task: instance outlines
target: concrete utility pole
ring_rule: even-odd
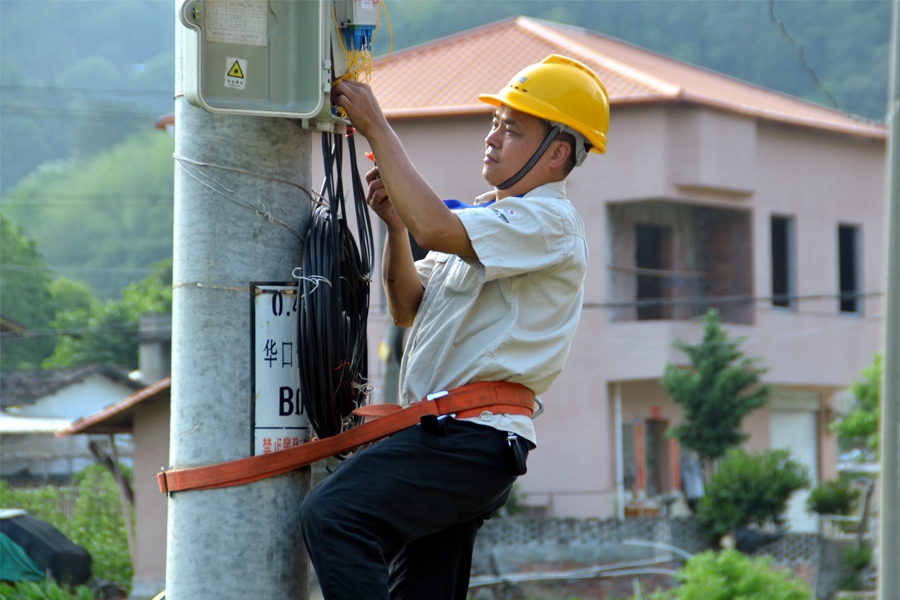
[[[900,3],[895,0],[892,3],[892,21],[889,104],[890,128],[886,209],[884,336],[883,375],[881,402],[880,447],[881,474],[879,508],[878,599],[883,600],[895,599],[900,589],[900,115],[897,110],[900,104]]]
[[[183,25],[176,23],[176,146],[172,371],[171,466],[176,468],[204,465],[249,456],[251,444],[250,309],[249,282],[289,282],[303,244],[294,233],[260,213],[264,212],[304,233],[310,215],[309,200],[299,189],[273,179],[289,180],[310,187],[311,169],[311,135],[290,119],[222,116],[189,106],[182,94]],[[308,599],[308,562],[299,525],[299,507],[310,486],[308,468],[247,485],[214,490],[180,492],[169,497],[166,581],[168,600],[276,598],[280,600]],[[237,168],[259,176],[221,168]],[[259,207],[259,213],[243,204]]]

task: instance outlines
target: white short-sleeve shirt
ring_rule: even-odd
[[[528,386],[536,395],[546,391],[562,370],[580,319],[587,252],[583,222],[565,195],[565,181],[542,185],[521,197],[506,198],[488,206],[457,211],[479,258],[466,260],[455,255],[433,252],[415,264],[426,290],[409,335],[401,367],[401,400],[404,404],[422,399],[425,395],[479,381],[508,381]],[[494,415],[488,420],[479,416],[470,420],[517,434],[537,443],[530,418],[518,415]]]

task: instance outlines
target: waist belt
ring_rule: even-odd
[[[534,393],[523,385],[506,382],[478,382],[447,391],[431,394],[421,401],[403,408],[390,404],[364,406],[353,412],[359,416],[379,417],[334,436],[272,453],[259,455],[211,465],[163,471],[157,475],[160,491],[166,493],[196,489],[212,489],[246,484],[296,469],[378,440],[416,424],[426,415],[454,415],[458,418],[476,417],[486,411],[496,414],[515,414],[532,416],[534,409]]]

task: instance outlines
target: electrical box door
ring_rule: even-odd
[[[331,23],[331,1],[319,0],[186,0],[181,6],[179,18],[184,25],[184,93],[189,103],[212,112],[307,119],[318,116],[330,121],[331,65],[330,61],[331,33],[324,28]]]

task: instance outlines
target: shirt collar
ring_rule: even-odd
[[[531,190],[523,195],[524,198],[533,197],[544,197],[566,199],[566,180],[551,182],[541,185]],[[495,192],[491,191],[480,195],[475,198],[475,204],[478,205],[493,201],[495,198]]]

